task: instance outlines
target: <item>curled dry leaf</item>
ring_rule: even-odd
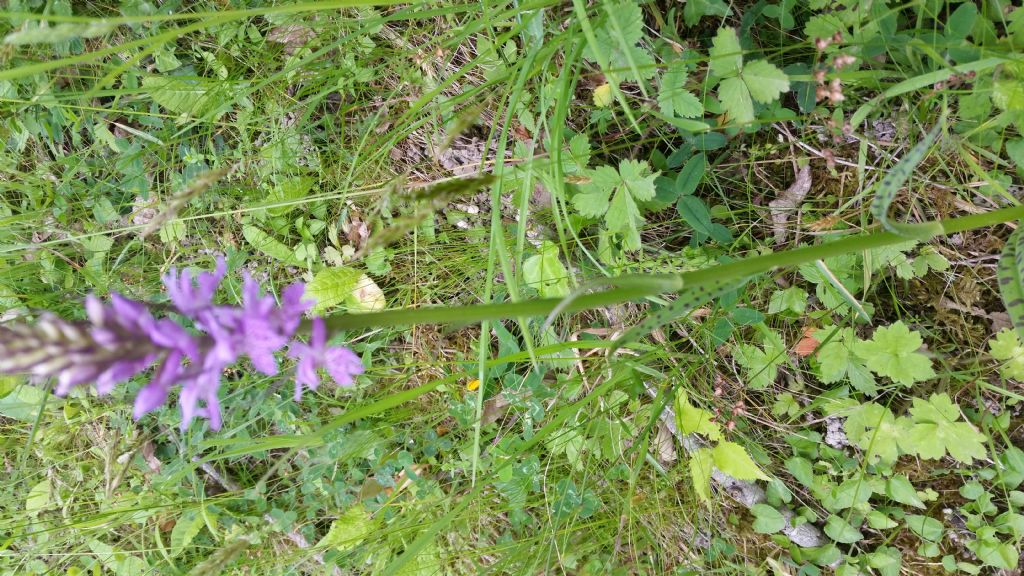
[[[782,244],[786,239],[787,231],[786,225],[790,215],[800,204],[810,189],[812,181],[810,167],[805,166],[799,170],[793,183],[781,196],[769,203],[773,224],[774,239],[776,245]]]

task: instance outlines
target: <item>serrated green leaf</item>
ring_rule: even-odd
[[[526,285],[537,290],[542,298],[567,296],[570,292],[567,270],[559,259],[559,248],[553,243],[544,239],[539,250],[539,254],[527,258],[523,263],[523,279]]]
[[[709,51],[710,60],[709,64],[711,74],[720,78],[728,78],[738,75],[743,65],[743,52],[735,29],[730,27],[721,27],[712,41],[712,46]]]
[[[763,104],[774,102],[785,92],[789,90],[789,80],[787,75],[781,70],[766,60],[757,60],[743,64],[741,75],[749,91],[750,96],[756,101]]]
[[[911,331],[900,320],[889,326],[876,329],[870,340],[856,343],[854,351],[872,371],[879,375],[888,377],[895,382],[906,386],[936,377],[929,358],[918,351],[924,342],[919,333]]]
[[[768,478],[751,458],[744,447],[733,442],[721,441],[712,450],[712,458],[716,467],[724,473],[734,478],[742,480],[767,480]]]
[[[1002,362],[999,368],[1001,376],[1018,380],[1024,380],[1024,344],[1022,344],[1018,335],[1014,330],[1004,328],[997,333],[995,337],[989,341],[990,352],[993,358]]]
[[[349,267],[340,266],[321,270],[315,275],[313,279],[307,286],[307,295],[316,301],[312,313],[320,314],[344,302],[352,310],[362,312],[376,311],[385,308],[386,302],[383,292],[371,277],[360,271]]]
[[[661,112],[668,116],[678,116],[686,118],[694,118],[701,117],[704,111],[703,106],[699,99],[685,88],[687,76],[687,69],[685,63],[678,61],[671,63],[661,79],[658,101]]]
[[[754,121],[755,117],[752,98],[746,85],[742,79],[737,77],[725,78],[719,85],[718,97],[731,120],[738,124],[746,124]]]
[[[909,434],[909,439],[914,448],[913,452],[924,459],[938,459],[944,457],[947,451],[956,460],[969,464],[975,459],[984,460],[987,455],[984,443],[986,437],[967,422],[959,422],[960,410],[945,393],[932,395],[928,401],[915,397],[910,412],[914,425]]]
[[[151,76],[142,79],[142,89],[157,103],[174,114],[184,114],[196,117],[201,117],[223,105],[224,99],[223,84],[199,78],[186,78],[170,76]]]
[[[347,510],[339,517],[333,521],[327,534],[318,542],[318,546],[330,547],[341,552],[353,549],[374,532],[375,528],[374,523],[371,519],[369,514],[362,505],[357,504]]]
[[[170,552],[172,556],[176,556],[180,554],[190,545],[192,541],[199,533],[205,525],[204,521],[201,515],[195,512],[187,512],[178,518],[171,532],[170,539]]]
[[[709,411],[697,408],[690,404],[687,395],[683,392],[679,392],[675,400],[674,409],[677,427],[680,433],[687,434],[699,433],[705,436],[710,440],[718,441],[722,438],[720,426],[713,421],[713,414]]]

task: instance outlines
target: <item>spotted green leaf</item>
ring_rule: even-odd
[[[1001,298],[1014,326],[1018,333],[1024,335],[1024,234],[1022,230],[1024,226],[1019,226],[1011,235],[1005,245],[998,264],[997,272]]]
[[[872,215],[887,230],[895,234],[920,240],[925,240],[943,232],[939,223],[917,224],[902,224],[891,221],[888,216],[889,209],[899,190],[903,186],[926,155],[930,147],[934,143],[940,132],[943,122],[939,121],[931,131],[902,158],[900,162],[887,173],[878,186],[875,197],[870,208]]]

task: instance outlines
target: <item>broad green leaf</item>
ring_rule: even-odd
[[[309,177],[292,177],[285,180],[273,188],[267,198],[266,204],[282,204],[284,205],[268,208],[267,212],[274,216],[281,216],[290,212],[298,206],[297,201],[305,197],[315,181]]]
[[[251,225],[243,226],[243,235],[247,242],[256,249],[266,255],[279,260],[287,264],[295,266],[305,266],[305,262],[296,257],[293,250],[268,234],[256,227]]]
[[[614,98],[612,88],[610,84],[606,83],[596,87],[593,92],[593,102],[596,107],[602,108],[610,106],[614,102]]]
[[[824,532],[835,541],[844,544],[852,544],[864,538],[863,534],[843,518],[836,515],[831,515],[824,527]]]
[[[887,546],[879,546],[874,552],[865,555],[867,559],[869,566],[877,570],[880,576],[899,576],[901,572],[902,557],[899,549]]]
[[[967,546],[978,558],[985,565],[1008,570],[1018,568],[1020,552],[1013,544],[991,538],[989,539],[980,539],[972,542],[968,542]]]
[[[756,101],[765,104],[777,101],[783,93],[789,90],[789,80],[787,75],[781,70],[766,60],[757,60],[743,64],[741,75],[749,91],[750,96]]]
[[[890,518],[885,514],[877,510],[873,510],[867,514],[866,519],[868,526],[876,530],[881,530],[890,529],[898,526],[898,523]]]
[[[943,526],[941,522],[928,516],[920,515],[907,515],[904,519],[908,527],[912,531],[924,540],[935,542],[939,541],[943,532]]]
[[[760,503],[752,506],[750,510],[755,517],[752,527],[755,532],[763,534],[772,534],[778,532],[784,528],[786,524],[784,516],[775,508],[769,505]]]
[[[630,196],[635,200],[639,202],[648,201],[654,198],[656,192],[654,183],[657,173],[653,174],[649,174],[650,168],[646,161],[639,161],[627,159],[619,163],[619,173],[621,181],[623,187],[629,190]]]
[[[770,298],[768,310],[768,314],[776,314],[784,312],[792,312],[796,314],[802,314],[806,311],[808,300],[808,295],[806,291],[796,286],[791,286],[785,289],[774,291]]]
[[[732,442],[724,441],[718,443],[712,450],[712,456],[715,466],[724,473],[734,478],[742,480],[768,480],[768,476],[764,474],[742,446]]]
[[[0,415],[16,420],[31,423],[36,421],[40,409],[45,401],[48,408],[54,406],[61,402],[59,398],[49,397],[45,391],[35,386],[23,384],[15,388],[15,391],[0,398]]]
[[[635,251],[641,249],[641,241],[639,227],[645,222],[635,201],[625,187],[619,187],[613,197],[605,217],[605,222],[609,231],[619,234],[623,240],[623,247],[627,250]]]
[[[706,503],[710,502],[710,481],[714,464],[711,449],[707,448],[701,448],[691,453],[688,463],[689,472],[694,490],[700,500]]]
[[[661,79],[661,89],[658,97],[658,101],[661,112],[668,116],[680,116],[686,118],[697,118],[703,115],[704,109],[700,100],[685,88],[687,73],[686,65],[681,61],[676,61],[671,63]]]
[[[735,29],[730,27],[721,27],[712,41],[712,46],[709,51],[710,61],[710,70],[711,74],[720,78],[727,78],[737,76],[743,65],[743,52]]]
[[[362,505],[358,504],[348,509],[339,517],[333,521],[327,534],[318,542],[317,546],[331,547],[341,552],[353,549],[375,531],[374,523],[369,514]]]
[[[704,238],[709,237],[722,244],[728,244],[733,240],[729,229],[720,224],[712,222],[710,211],[701,199],[692,195],[684,195],[679,197],[676,205],[677,211],[698,234],[696,242],[701,242]]]
[[[698,153],[689,159],[680,171],[675,182],[675,186],[677,191],[680,196],[686,196],[692,194],[697,188],[704,176],[707,164],[705,153]]]
[[[752,98],[745,82],[740,77],[730,77],[723,80],[719,85],[718,96],[730,119],[738,124],[746,124],[754,121],[755,117]]]
[[[537,289],[542,298],[567,296],[570,292],[567,271],[559,259],[559,248],[553,243],[544,239],[539,250],[539,254],[530,257],[523,262],[523,278],[527,286]]]
[[[895,475],[886,481],[886,495],[893,500],[900,503],[923,509],[926,507],[922,500],[918,496],[916,491],[906,476],[902,475]]]
[[[813,466],[810,460],[795,456],[785,461],[785,467],[799,483],[806,487],[810,487],[814,485]]]
[[[909,434],[910,440],[914,447],[914,453],[924,459],[940,459],[947,453],[958,461],[969,464],[975,459],[982,460],[986,458],[985,437],[967,422],[959,422],[960,410],[950,399],[946,393],[932,395],[928,401],[915,397],[910,412],[914,425]]]
[[[867,367],[877,374],[888,377],[897,383],[908,386],[917,382],[934,378],[935,374],[929,358],[918,351],[924,342],[919,333],[910,331],[900,320],[889,326],[877,328],[870,340],[858,342],[855,347],[856,354],[865,360]]]
[[[687,0],[683,6],[683,11],[684,21],[687,26],[691,27],[697,24],[703,16],[715,16],[722,17],[731,15],[732,11],[728,4],[723,0]]]

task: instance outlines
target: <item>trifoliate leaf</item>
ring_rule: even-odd
[[[1004,328],[989,342],[990,352],[994,359],[1003,361],[999,368],[1000,373],[1003,377],[1019,380],[1024,380],[1024,348],[1016,331]]]
[[[661,80],[661,90],[658,96],[658,101],[661,112],[667,116],[678,116],[688,118],[694,118],[702,116],[704,111],[703,106],[699,99],[685,88],[687,73],[686,65],[679,60],[669,65]]]
[[[639,228],[645,221],[641,215],[638,203],[653,199],[656,193],[655,181],[659,173],[648,174],[650,168],[646,161],[625,160],[620,163],[618,171],[606,165],[583,173],[590,180],[580,185],[581,193],[576,194],[572,200],[574,206],[581,215],[588,217],[598,217],[603,215],[607,229],[623,238],[623,247],[627,250],[637,250],[641,247]]]
[[[718,443],[712,450],[712,456],[715,466],[724,473],[734,478],[742,480],[768,480],[768,476],[764,474],[742,446],[732,442],[724,441]]]
[[[749,90],[743,80],[737,76],[724,79],[719,85],[718,97],[730,118],[738,124],[746,124],[755,121],[753,103]]]
[[[857,343],[855,351],[858,356],[865,360],[866,365],[876,374],[888,377],[895,382],[906,386],[935,377],[935,373],[927,356],[918,352],[923,342],[919,333],[910,331],[900,320],[887,327],[881,327],[877,329],[870,340]]]
[[[755,532],[763,534],[772,534],[778,532],[784,528],[786,524],[784,516],[774,507],[766,504],[760,503],[751,507],[751,513],[755,516],[755,520],[752,525]]]
[[[734,355],[737,362],[746,369],[747,386],[754,389],[763,389],[774,383],[778,375],[778,366],[784,363],[787,358],[785,346],[780,337],[772,331],[763,335],[763,344],[761,348],[748,344],[741,344],[737,346]]]
[[[781,70],[766,60],[757,60],[743,64],[741,75],[749,91],[751,97],[756,101],[765,104],[773,102],[779,98],[781,94],[789,90],[789,80],[787,75]]]
[[[726,78],[738,75],[743,63],[743,52],[735,29],[730,27],[724,27],[719,29],[715,37],[712,41],[712,46],[709,52],[711,74],[720,78]]]
[[[943,457],[948,450],[950,456],[963,463],[970,464],[973,459],[983,459],[987,456],[984,444],[985,437],[967,422],[958,422],[961,412],[946,393],[932,395],[928,401],[915,397],[910,412],[914,425],[909,434],[909,438],[917,455],[926,459],[938,459]]]
[[[789,311],[799,314],[803,314],[806,310],[808,301],[808,293],[799,287],[792,286],[783,290],[778,290],[773,293],[770,299],[768,310],[769,315]]]
[[[873,396],[877,391],[876,381],[862,359],[851,352],[858,341],[852,328],[837,328],[831,327],[814,331],[814,338],[823,343],[816,348],[816,357],[818,361],[817,372],[821,382],[828,384],[839,382],[846,379],[860,392]]]
[[[648,201],[654,198],[656,191],[654,181],[656,178],[657,174],[652,175],[648,173],[650,169],[647,161],[637,161],[628,159],[620,162],[619,169],[620,178],[623,186],[628,189],[632,198],[639,202]]]

